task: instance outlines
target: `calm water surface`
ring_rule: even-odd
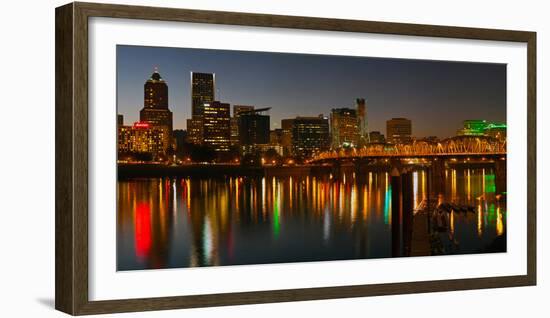
[[[131,179],[118,182],[117,269],[122,270],[249,264],[376,258],[407,255],[392,253],[392,217],[390,176],[384,172],[372,173],[360,179],[350,175],[337,181],[328,177],[286,177],[252,178],[248,177]],[[505,245],[495,243],[505,241],[506,207],[504,199],[495,194],[495,176],[490,169],[446,169],[445,174],[445,190],[437,200],[475,206],[475,213],[444,213],[433,222],[440,222],[443,229],[431,240],[443,254],[455,254],[505,251]],[[426,172],[413,172],[413,206],[417,206],[427,197]]]

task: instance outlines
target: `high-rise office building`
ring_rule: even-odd
[[[239,145],[239,130],[238,119],[241,113],[253,111],[254,110],[254,106],[242,105],[234,105],[233,108],[233,116],[232,116],[230,121],[231,131],[231,138],[230,138],[232,147],[233,146],[235,146]]]
[[[292,154],[292,132],[294,121],[294,119],[282,119],[281,122],[282,135],[281,140],[281,145],[283,148],[283,153],[286,157]]]
[[[215,99],[215,74],[211,73],[190,72],[191,82],[191,111],[192,117],[187,122],[188,140],[194,144],[203,144],[204,140],[204,129],[203,125],[204,105],[212,103]]]
[[[210,146],[217,152],[225,152],[229,151],[230,143],[230,104],[226,103],[222,103],[218,101],[215,101],[211,103],[204,103],[203,114],[203,144]]]
[[[177,151],[181,151],[184,147],[185,144],[187,140],[187,131],[185,130],[179,129],[175,129],[173,132],[173,137],[176,150]]]
[[[412,124],[411,120],[404,118],[393,118],[385,123],[387,128],[386,135],[388,142],[396,144],[399,143],[407,143],[411,141],[412,129]]]
[[[358,120],[359,130],[359,144],[362,145],[369,143],[368,123],[367,110],[367,106],[365,98],[357,98],[356,101],[357,116]]]
[[[270,116],[261,114],[261,113],[269,110],[271,108],[263,108],[261,109],[256,109],[253,111],[245,112],[241,113],[238,119],[239,133],[239,141],[242,151],[245,153],[251,152],[255,150],[255,145],[262,144],[269,144],[270,140]]]
[[[358,146],[360,134],[356,109],[344,108],[332,109],[330,120],[332,137],[332,147],[336,149],[342,147],[351,147]]]
[[[156,68],[154,72],[144,85],[144,106],[140,113],[140,122],[145,122],[152,126],[160,128],[164,130],[163,137],[164,137],[163,144],[164,152],[172,145],[172,132],[173,124],[172,113],[169,109],[168,104],[168,86],[165,80],[160,75]]]
[[[202,116],[192,116],[192,118],[188,119],[187,120],[187,139],[189,143],[199,145],[203,143],[203,121]]]
[[[191,92],[192,114],[194,116],[203,116],[204,104],[207,103],[212,103],[215,99],[215,74],[211,73],[207,73],[191,72]]]
[[[320,114],[318,117],[297,117],[293,120],[292,137],[292,146],[294,155],[303,158],[309,158],[322,151],[326,150],[330,147],[329,130],[329,119]]]

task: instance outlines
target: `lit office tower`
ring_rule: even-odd
[[[359,133],[359,128],[357,116],[357,112],[355,109],[345,108],[339,108],[335,109],[332,109],[330,120],[332,137],[332,147],[336,149],[340,147],[352,147],[358,145],[360,132]]]
[[[203,114],[203,132],[204,144],[212,147],[217,152],[224,152],[229,151],[230,141],[230,105],[227,103],[222,103],[218,101],[215,101],[211,103],[204,103]]]
[[[411,141],[412,129],[412,124],[411,120],[404,118],[393,118],[387,121],[386,124],[387,131],[386,132],[386,137],[388,142],[396,144],[397,143],[406,143]]]
[[[296,119],[282,119],[281,122],[282,134],[281,141],[281,145],[283,148],[283,153],[286,157],[287,156],[292,154],[292,132],[294,121]]]
[[[317,117],[297,117],[293,120],[292,137],[292,146],[294,155],[304,158],[308,158],[322,151],[326,150],[330,147],[329,130],[329,123],[328,118],[321,115]]]
[[[192,116],[203,116],[204,104],[207,103],[212,103],[215,99],[215,74],[211,73],[205,73],[191,72],[191,82]]]
[[[163,147],[165,152],[171,145],[171,140],[173,124],[172,113],[168,107],[168,85],[155,68],[154,72],[144,85],[144,106],[140,113],[140,122],[145,122],[154,127],[157,127],[163,130]]]
[[[362,145],[369,143],[368,123],[367,110],[366,100],[363,98],[357,98],[356,101],[357,116],[358,120],[360,138],[359,140],[359,144]]]
[[[230,136],[231,144],[232,146],[236,146],[239,145],[239,130],[238,119],[241,113],[253,111],[255,106],[235,105],[233,107],[233,116],[232,116],[230,121],[231,131],[231,138]]]
[[[207,103],[209,104],[213,102],[215,98],[215,74],[211,73],[206,73],[190,72],[191,80],[191,110],[192,116],[187,122],[188,139],[190,143],[197,144],[202,144],[204,141],[204,131],[203,122],[204,104]]]

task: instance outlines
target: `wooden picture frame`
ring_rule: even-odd
[[[232,305],[385,295],[535,285],[536,281],[536,33],[532,32],[365,21],[209,11],[74,2],[56,9],[56,124],[56,231],[56,251],[55,306],[58,310],[75,315]],[[505,41],[527,43],[527,103],[528,107],[527,138],[527,186],[527,275],[381,284],[232,293],[133,299],[120,299],[101,301],[90,301],[88,295],[89,278],[88,273],[88,54],[88,21],[89,17],[102,17],[189,22],[248,26],[404,35],[414,36]]]

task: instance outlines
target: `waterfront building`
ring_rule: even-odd
[[[457,136],[488,136],[496,138],[503,141],[506,139],[506,133],[507,127],[505,123],[499,122],[489,122],[486,120],[464,120],[463,123],[463,127],[457,131]]]
[[[177,129],[173,131],[173,138],[176,150],[180,150],[183,149],[185,142],[186,144],[187,138],[187,130]]]
[[[304,158],[309,158],[318,153],[326,150],[330,148],[329,129],[329,122],[328,118],[321,115],[317,117],[297,117],[293,120],[292,141],[293,155]]]
[[[380,134],[382,133],[379,131],[371,131],[369,134],[369,143],[384,143],[386,142],[384,134]]]
[[[292,131],[294,123],[294,119],[282,119],[281,122],[282,136],[280,142],[280,143],[283,148],[283,155],[286,156],[290,156],[292,153]]]
[[[359,145],[365,145],[369,143],[370,137],[369,139],[368,125],[367,108],[367,104],[365,98],[357,98],[356,101],[357,116],[359,129]]]
[[[387,141],[394,144],[401,143],[407,143],[411,141],[412,129],[412,124],[411,120],[404,118],[393,118],[386,121],[386,133]]]
[[[165,131],[162,127],[156,126],[146,122],[137,122],[132,126],[118,126],[118,153],[146,153],[150,154],[154,157],[164,154],[165,148],[164,150]]]
[[[206,145],[211,146],[214,151],[219,152],[225,152],[229,151],[230,143],[230,104],[217,101],[213,101],[212,103],[204,103],[203,114],[203,143]]]
[[[270,143],[268,144],[256,144],[254,148],[257,151],[264,154],[271,150],[275,151],[279,156],[283,156],[283,150],[282,146],[276,144],[272,144]]]
[[[280,144],[282,143],[283,133],[283,129],[275,129],[270,131],[270,144]]]
[[[203,121],[202,116],[192,116],[192,118],[191,119],[187,119],[187,141],[190,143],[194,144],[199,145],[203,143]]]
[[[432,143],[436,143],[440,141],[440,139],[436,136],[428,136],[421,138],[417,139],[417,141],[424,141]]]
[[[330,118],[332,141],[332,148],[349,147],[353,147],[358,146],[360,134],[358,122],[357,111],[356,109],[344,108],[336,108],[332,110]]]
[[[506,124],[502,123],[489,123],[486,128],[484,133],[488,136],[495,138],[501,141],[506,141],[507,133],[507,128]]]
[[[239,134],[239,142],[243,153],[250,153],[256,150],[254,145],[269,144],[270,138],[270,115],[263,115],[262,113],[269,110],[271,108],[263,108],[261,109],[256,109],[252,111],[244,112],[240,113],[238,118]]]
[[[457,131],[457,135],[460,136],[484,136],[485,134],[485,128],[487,124],[487,120],[464,120],[463,123],[463,128]]]
[[[231,118],[230,122],[231,136],[230,135],[231,146],[239,146],[239,128],[238,119],[241,113],[245,112],[249,112],[254,110],[254,106],[242,105],[234,105],[233,108],[233,115]]]
[[[169,109],[168,102],[168,86],[165,80],[161,76],[156,68],[154,72],[144,85],[144,106],[140,113],[140,122],[145,123],[163,130],[163,148],[165,152],[172,144],[172,132],[173,124],[172,113]]]
[[[284,149],[282,145],[284,133],[283,135],[283,129],[275,129],[270,131],[270,141],[269,145],[275,150],[276,150],[279,155],[282,156],[284,155]]]
[[[117,114],[117,127],[123,126],[124,122],[124,118],[122,114]]]

